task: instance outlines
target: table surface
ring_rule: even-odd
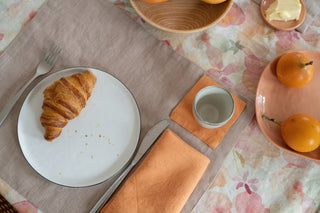
[[[261,74],[267,64],[278,55],[288,50],[301,49],[320,50],[320,13],[303,33],[295,31],[277,31],[269,27],[263,20],[259,12],[259,5],[252,0],[235,0],[231,9],[220,23],[202,32],[191,34],[172,34],[157,29],[149,25],[135,13],[128,0],[110,0],[156,37],[178,53],[197,64],[225,85],[239,94],[254,101],[258,82]],[[244,129],[234,147],[230,152],[214,181],[195,207],[193,212],[254,212],[311,212],[320,212],[320,163],[283,151],[272,144],[264,137],[257,124],[256,118],[254,116],[249,125]],[[27,1],[13,0],[0,0],[0,53],[4,51],[7,47],[35,15],[45,0],[31,0]],[[0,193],[4,195],[8,201],[21,211],[28,209],[32,212],[42,212],[24,198],[16,191],[9,186],[0,177]]]

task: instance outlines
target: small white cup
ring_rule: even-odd
[[[234,106],[235,108],[234,100],[231,94],[225,89],[221,87],[217,86],[209,86],[202,89],[197,93],[193,102],[193,112],[194,116],[200,125],[206,128],[216,128],[222,126],[229,121],[232,116],[234,112]]]

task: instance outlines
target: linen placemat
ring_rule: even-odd
[[[176,134],[172,130],[167,129],[156,142],[154,146],[134,173],[129,177],[121,188],[103,208],[101,212],[104,213],[131,212],[129,213],[150,212],[173,213],[179,213],[183,207],[186,201],[191,194],[198,182],[202,176],[210,161],[207,157],[190,146],[186,143]]]
[[[246,103],[233,94],[231,93],[235,103],[235,107],[233,115],[228,122],[224,125],[220,127],[212,129],[205,128],[201,126],[196,120],[193,115],[192,109],[193,105],[193,101],[198,91],[207,86],[211,86],[213,85],[223,87],[217,83],[207,75],[203,75],[200,79],[186,95],[181,101],[175,108],[172,112],[170,117],[179,124],[198,137],[207,144],[214,149],[217,147],[229,129],[239,116],[245,107]]]
[[[141,139],[150,128],[160,120],[168,118],[171,111],[204,73],[199,67],[175,52],[162,42],[156,39],[122,11],[111,3],[104,0],[48,0],[40,9],[35,16],[0,57],[0,108],[33,74],[39,62],[53,42],[63,48],[59,61],[53,71],[76,66],[86,66],[96,68],[107,72],[113,75],[126,85],[135,97],[141,112]],[[115,178],[95,186],[79,188],[73,188],[57,185],[42,177],[34,170],[30,166],[24,157],[19,146],[17,135],[17,120],[21,106],[26,95],[36,83],[44,77],[40,77],[29,87],[0,128],[0,175],[10,186],[44,212],[87,212],[92,208]],[[251,102],[241,117],[230,129],[219,146],[213,150],[196,137],[174,122],[170,123],[170,128],[175,132],[187,143],[206,155],[211,161],[206,171],[183,208],[182,212],[190,212],[213,180],[227,155],[236,141],[244,126],[248,124],[254,114],[254,106]]]
[[[304,3],[306,8],[306,14],[304,22],[297,28],[295,29],[298,31],[303,33],[312,23],[315,17],[319,15],[320,13],[320,6],[319,1],[311,0],[303,0]],[[260,4],[262,0],[252,0],[255,2],[260,6]]]

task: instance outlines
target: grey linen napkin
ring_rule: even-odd
[[[312,23],[315,17],[319,15],[320,13],[320,1],[318,0],[303,0],[304,3],[306,8],[306,16],[304,21],[296,30],[303,33]],[[260,5],[260,2],[263,0],[252,0],[255,2]]]
[[[116,77],[125,84],[134,95],[141,110],[142,129],[141,139],[149,128],[160,120],[168,118],[171,111],[198,80],[204,71],[197,66],[178,54],[148,33],[138,24],[131,19],[122,11],[107,1],[99,0],[48,0],[38,12],[36,16],[25,28],[0,57],[0,108],[7,99],[17,91],[19,87],[31,77],[37,65],[53,41],[64,49],[54,71],[73,66],[89,66],[108,72]],[[21,152],[17,136],[17,121],[20,109],[26,94],[41,79],[37,79],[26,91],[0,129],[0,176],[11,186],[45,212],[87,212],[91,209],[114,179],[91,187],[77,188],[64,187],[53,183],[40,176],[36,171],[31,168]],[[206,172],[193,193],[184,207],[183,212],[190,212],[212,181],[235,142],[240,133],[249,122],[254,112],[253,102],[247,101],[247,107],[218,147],[214,150],[177,124],[171,121],[170,128],[175,132],[185,141],[210,158],[211,162]]]

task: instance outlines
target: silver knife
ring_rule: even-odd
[[[94,213],[99,212],[123,180],[127,175],[132,168],[136,165],[141,158],[146,152],[153,144],[162,132],[167,128],[169,124],[169,120],[162,120],[153,126],[147,133],[144,137],[133,159],[126,169],[124,171],[113,183],[108,189],[102,196],[96,204],[91,210],[90,213]]]

